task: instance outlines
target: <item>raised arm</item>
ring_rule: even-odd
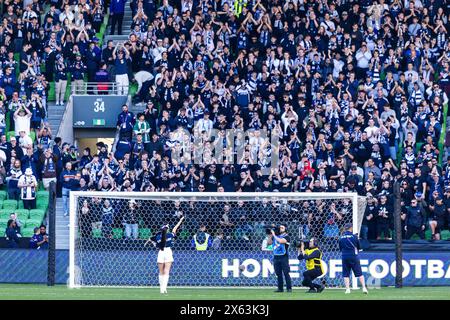
[[[174,233],[175,234],[182,223],[184,219],[184,216],[182,216],[176,226],[172,229],[172,233]]]
[[[119,44],[120,43],[117,43],[112,53],[113,60],[114,59],[116,59],[116,54]]]

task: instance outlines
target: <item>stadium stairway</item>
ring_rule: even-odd
[[[51,130],[53,134],[53,137],[56,137],[56,133],[57,134],[63,117],[67,103],[66,102],[64,106],[56,106],[54,101],[51,102],[49,101],[47,106],[48,110],[48,116],[47,120],[49,123]]]
[[[111,28],[110,23],[106,30],[106,34],[103,43],[103,47],[106,47],[106,45],[109,40],[113,40],[114,45],[118,42],[123,42],[127,40],[129,35],[131,31],[132,18],[132,13],[131,9],[129,5],[129,0],[125,5],[125,9],[122,28],[122,35],[116,35],[118,34],[112,35],[110,34],[111,30]],[[117,29],[115,31],[117,34]]]
[[[137,104],[133,103],[132,103],[129,110],[134,113],[134,114],[137,118],[137,114],[140,113],[144,112],[146,104],[140,103]]]
[[[64,217],[63,202],[62,198],[57,198],[56,203],[56,249],[69,249],[69,217]]]

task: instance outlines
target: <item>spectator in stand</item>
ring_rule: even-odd
[[[411,206],[407,209],[406,216],[406,239],[410,239],[416,233],[421,239],[425,239],[425,232],[424,232],[426,224],[426,217],[424,209],[418,206],[418,202],[416,199],[412,199],[410,205]],[[439,200],[442,202],[442,199]]]
[[[28,135],[30,131],[30,127],[32,114],[28,108],[24,106],[24,107],[19,109],[19,107],[14,113],[14,118],[15,130],[14,130],[17,136],[20,132],[23,132]]]
[[[111,26],[111,30],[110,35],[114,35],[115,29],[116,23],[117,25],[117,33],[118,35],[122,35],[122,26],[125,8],[125,6],[126,0],[111,0],[110,2],[110,6]]]
[[[103,204],[102,211],[102,236],[106,238],[112,238],[112,227],[113,225],[115,212],[113,208],[110,203],[110,201],[106,199]]]
[[[97,93],[103,95],[109,94],[108,93],[109,89],[110,75],[108,71],[107,70],[107,64],[103,62],[100,63],[100,68],[95,74],[95,82],[98,82],[97,87]]]
[[[35,227],[33,230],[33,235],[30,239],[29,246],[31,249],[37,249],[38,247],[38,245],[37,245],[40,233],[40,229],[39,227]]]
[[[72,94],[83,93],[84,79],[87,69],[86,65],[83,62],[81,58],[81,54],[79,52],[75,54],[75,60],[70,69],[72,78],[71,80]]]
[[[49,237],[46,231],[46,225],[42,225],[38,228],[34,228],[34,234],[30,240],[30,248],[37,249],[48,249],[49,243],[48,245]]]
[[[129,80],[128,75],[128,65],[130,61],[130,53],[126,47],[122,44],[118,43],[112,53],[112,57],[114,61],[115,78],[118,92],[119,95],[127,95],[128,93]]]
[[[22,237],[21,230],[21,228],[23,224],[17,216],[17,214],[15,213],[11,213],[10,216],[10,220],[14,220],[15,224],[15,230],[18,237]]]
[[[87,72],[88,82],[93,82],[95,79],[96,72],[98,71],[101,59],[101,50],[98,46],[98,39],[94,36],[90,42],[89,41],[89,46],[87,51],[86,54],[86,62]]]
[[[123,218],[123,222],[125,229],[125,238],[128,240],[132,240],[130,239],[136,240],[138,237],[139,231],[138,233],[139,220],[138,222],[139,216],[139,209],[137,204],[135,200],[129,200],[128,203],[128,208],[125,208],[125,210]]]
[[[69,213],[68,202],[69,195],[71,187],[71,179],[75,179],[75,172],[72,168],[72,163],[68,161],[65,165],[65,169],[61,172],[60,181],[62,181],[62,192],[63,204],[64,216],[67,217]]]
[[[450,215],[448,212],[448,206],[445,205],[442,198],[438,197],[435,201],[436,204],[430,205],[431,213],[431,218],[430,225],[432,236],[432,240],[441,240],[441,232],[446,229],[450,229],[449,224],[449,219]],[[447,189],[446,194],[449,193]],[[447,198],[448,200],[448,195]]]
[[[145,115],[142,113],[137,116],[138,120],[134,125],[133,131],[135,135],[140,134],[142,135],[142,141],[145,147],[146,152],[147,151],[149,150],[150,136],[150,131],[151,129],[149,124],[145,120]]]
[[[23,201],[24,209],[32,210],[36,208],[36,189],[38,185],[36,177],[34,176],[31,168],[27,168],[24,173],[19,179],[17,184],[21,191],[21,198]]]
[[[27,150],[33,150],[33,142],[31,138],[25,131],[26,130],[23,130],[19,131],[19,147],[22,148],[23,154],[27,155]]]
[[[384,194],[379,197],[379,203],[376,210],[377,235],[377,240],[380,240],[382,234],[387,240],[391,240],[390,219],[391,214],[392,216],[393,209],[388,202],[387,198],[388,197]]]
[[[41,169],[43,186],[47,190],[49,190],[50,184],[52,182],[57,182],[57,158],[53,153],[51,148],[46,148],[39,160]]]
[[[6,180],[8,181],[8,198],[10,199],[19,200],[20,193],[20,189],[18,186],[18,181],[22,174],[21,162],[12,157],[11,159],[12,163],[12,164],[9,171],[7,172],[7,176]]]
[[[64,106],[64,103],[67,85],[68,75],[69,70],[66,62],[63,55],[57,55],[56,59],[55,68],[55,86],[56,106]]]
[[[16,223],[13,219],[9,219],[11,220],[8,220],[7,227],[5,231],[5,235],[6,239],[8,242],[8,247],[11,248],[17,248],[19,243],[19,236],[17,235],[16,228]]]

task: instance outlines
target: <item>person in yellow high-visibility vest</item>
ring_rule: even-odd
[[[236,16],[239,17],[243,10],[243,7],[247,5],[247,0],[235,0],[234,3],[234,11]]]
[[[307,270],[303,273],[303,278],[302,285],[311,288],[307,293],[318,293],[322,292],[325,288],[325,286],[314,283],[313,280],[321,276],[324,272],[322,257],[322,252],[318,247],[315,239],[311,238],[308,244],[308,248],[305,249],[305,244],[302,240],[299,250],[298,248],[299,254],[298,259],[300,260],[305,259],[306,267]]]
[[[199,230],[193,237],[191,242],[193,246],[198,251],[206,251],[210,246],[211,248],[213,240],[212,237],[206,231],[206,226],[202,224],[199,229]]]

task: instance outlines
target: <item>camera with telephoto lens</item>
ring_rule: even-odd
[[[304,247],[304,249],[309,249],[309,245],[310,241],[309,239],[295,239],[293,243],[296,248],[300,248],[302,243],[303,243]]]

